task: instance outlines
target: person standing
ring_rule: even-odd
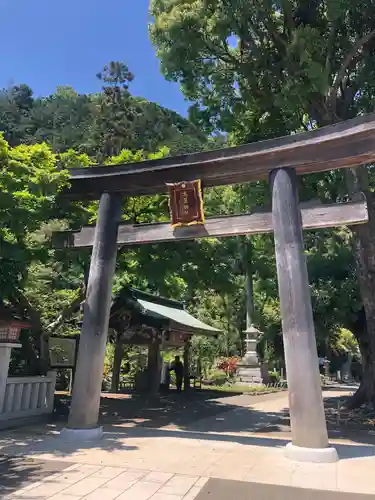
[[[180,356],[176,356],[173,363],[172,364],[171,368],[175,373],[176,379],[176,383],[177,391],[181,393],[183,380],[184,372],[184,368],[183,364],[180,359]]]

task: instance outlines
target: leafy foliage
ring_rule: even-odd
[[[37,244],[34,234],[43,224],[53,218],[56,208],[58,193],[68,185],[68,171],[56,169],[56,157],[46,145],[26,146],[22,145],[12,149],[2,137],[0,137],[0,217],[1,221],[0,234],[0,265],[1,269],[0,282],[0,289],[3,295],[11,296],[15,290],[22,289],[27,278],[29,267],[33,260],[45,257],[46,249]]]
[[[151,37],[157,47],[164,73],[170,78],[179,81],[187,98],[196,103],[192,109],[192,115],[207,126],[233,132],[237,142],[280,135],[316,124],[320,125],[355,116],[359,109],[372,109],[375,36],[370,19],[374,12],[374,5],[366,0],[355,2],[330,0],[265,2],[237,0],[199,0],[192,2],[185,0],[152,0],[150,9],[155,21],[150,27]]]
[[[97,75],[103,85],[102,92],[86,95],[77,93],[73,88],[65,86],[58,87],[55,93],[47,97],[34,99],[32,89],[25,85],[17,85],[0,91],[0,129],[11,146],[16,146],[22,143],[32,144],[46,141],[56,153],[66,152],[70,149],[86,154],[102,163],[107,157],[117,155],[125,148],[134,152],[143,150],[147,153],[152,153],[162,147],[168,147],[172,154],[191,152],[211,147],[212,140],[190,121],[182,117],[175,112],[141,98],[132,96],[129,88],[134,76],[123,62],[113,61],[107,65]]]

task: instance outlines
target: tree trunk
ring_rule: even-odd
[[[375,403],[375,286],[375,198],[373,193],[369,190],[368,172],[367,167],[361,167],[348,171],[347,177],[349,190],[353,193],[363,192],[367,198],[369,220],[368,224],[356,226],[352,228],[353,234],[353,245],[355,254],[359,287],[365,315],[365,324],[363,329],[359,332],[355,332],[361,350],[363,371],[360,387],[349,403],[352,408],[357,407],[365,403]]]
[[[374,342],[370,335],[365,331],[358,335],[356,335],[360,348],[362,360],[362,376],[360,386],[356,393],[352,397],[349,401],[348,406],[350,409],[357,408],[365,403],[375,403],[375,367],[374,358],[375,360]]]

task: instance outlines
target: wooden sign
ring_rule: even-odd
[[[167,184],[169,192],[169,204],[171,216],[171,223],[172,227],[176,227],[189,226],[195,224],[204,224],[204,217],[203,200],[200,180],[196,180],[192,181],[188,181],[171,184]]]

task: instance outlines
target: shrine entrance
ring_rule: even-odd
[[[221,150],[124,165],[71,169],[71,187],[66,196],[76,199],[100,199],[96,228],[86,227],[80,231],[60,234],[60,244],[77,247],[93,247],[81,335],[76,377],[68,426],[64,431],[67,438],[88,439],[100,437],[102,431],[98,424],[98,416],[104,355],[107,338],[113,277],[115,269],[117,246],[151,243],[151,242],[265,233],[273,231],[274,237],[291,420],[292,442],[287,446],[286,455],[296,460],[319,462],[332,462],[338,459],[336,449],[329,447],[322,395],[308,276],[303,246],[302,229],[309,229],[367,223],[366,201],[358,198],[349,203],[330,205],[300,206],[298,199],[297,176],[341,168],[349,168],[375,160],[375,115],[371,114],[346,122],[300,134]],[[184,227],[172,227],[168,224],[129,225],[120,223],[122,197],[166,193],[169,184],[199,180],[203,187],[240,183],[263,179],[269,178],[272,194],[272,211],[268,213],[262,210],[251,213],[210,219],[201,224]]]

